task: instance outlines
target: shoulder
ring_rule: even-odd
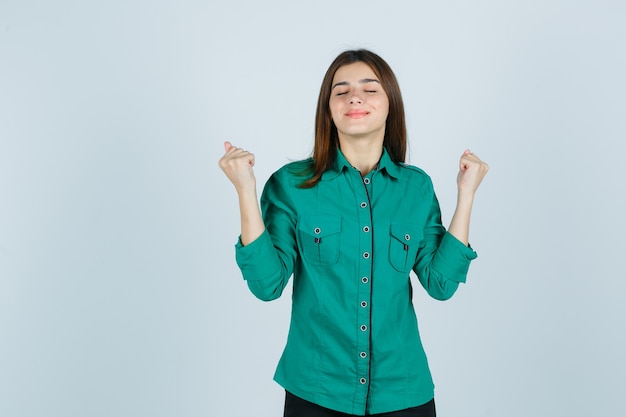
[[[274,184],[280,184],[289,187],[294,187],[311,176],[313,165],[312,157],[304,160],[294,161],[286,164],[272,174],[269,179],[267,185]]]
[[[434,186],[430,176],[422,169],[416,166],[404,163],[400,163],[396,167],[395,171],[397,183],[404,189],[407,194],[416,195],[420,196],[420,198],[428,198],[435,193]]]
[[[422,169],[416,166],[404,163],[399,163],[401,164],[397,164],[398,168],[398,172],[401,179],[432,184],[432,181],[429,175]]]

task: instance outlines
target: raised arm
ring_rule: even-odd
[[[219,160],[219,165],[229,179],[233,184],[238,194],[241,223],[241,242],[244,246],[254,241],[264,232],[265,228],[258,202],[256,190],[256,179],[254,175],[253,168],[255,161],[254,155],[247,151],[234,146],[229,142],[224,143],[225,152],[224,156]]]
[[[469,241],[469,233],[470,217],[475,193],[484,177],[487,173],[489,168],[487,164],[482,161],[474,154],[466,149],[460,159],[460,169],[457,178],[458,193],[456,208],[448,230],[449,233],[467,246]]]

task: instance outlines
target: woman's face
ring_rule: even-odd
[[[358,62],[340,67],[335,73],[332,83],[329,104],[332,119],[336,126],[340,140],[363,138],[370,138],[383,140],[386,122],[389,111],[389,101],[386,93],[372,69],[366,63]]]

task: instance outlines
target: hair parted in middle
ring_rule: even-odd
[[[344,66],[359,62],[367,64],[373,71],[377,77],[389,100],[389,111],[386,123],[383,146],[387,149],[391,159],[396,163],[405,162],[407,142],[404,107],[399,86],[395,75],[388,64],[378,55],[366,49],[359,49],[346,51],[337,56],[328,69],[323,79],[318,99],[315,123],[315,139],[312,157],[313,163],[311,177],[303,182],[300,186],[304,188],[309,188],[315,186],[324,172],[332,167],[335,161],[339,144],[337,129],[332,119],[329,103],[332,87],[332,82],[337,70]]]

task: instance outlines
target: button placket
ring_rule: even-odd
[[[370,339],[371,335],[370,326],[371,320],[369,307],[371,298],[373,247],[372,206],[369,194],[371,179],[362,177],[354,175],[353,180],[362,179],[362,186],[353,181],[356,193],[355,204],[357,208],[357,224],[362,229],[358,236],[360,259],[358,266],[359,271],[358,280],[358,298],[354,308],[357,308],[357,320],[355,324],[358,328],[354,355],[357,361],[357,375],[362,377],[358,379],[361,389],[359,394],[366,398],[367,394],[368,378],[370,371]]]

